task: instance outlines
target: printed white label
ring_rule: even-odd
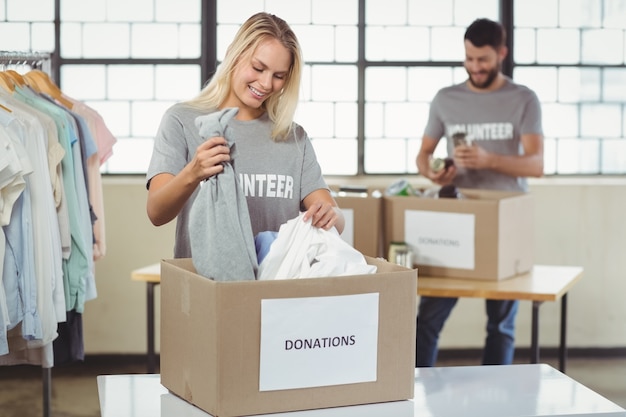
[[[475,215],[462,213],[451,213],[416,210],[405,210],[405,225],[404,232],[405,240],[411,247],[414,253],[414,264],[423,265],[473,270],[475,266]]]
[[[261,331],[259,391],[266,391],[325,386],[376,381],[377,373],[379,299],[379,293],[353,295],[280,299],[265,299],[261,301]]]

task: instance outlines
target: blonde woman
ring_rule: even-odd
[[[194,99],[174,105],[166,111],[156,136],[152,158],[147,174],[148,201],[147,212],[152,224],[159,226],[177,218],[174,257],[191,257],[188,226],[189,211],[200,182],[224,171],[223,162],[230,161],[230,150],[224,137],[201,137],[194,121],[199,116],[235,106],[239,111],[228,125],[237,150],[237,160],[233,162],[236,174],[245,194],[254,235],[264,231],[278,231],[280,225],[304,212],[306,220],[311,219],[313,225],[327,230],[334,227],[341,233],[344,226],[344,219],[324,180],[311,143],[304,129],[292,121],[298,101],[302,63],[301,50],[295,34],[285,21],[269,13],[258,13],[249,18],[241,27],[227,50],[225,58],[210,81]]]

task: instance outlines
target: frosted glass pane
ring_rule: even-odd
[[[415,0],[409,1],[408,10],[409,24],[419,26],[446,26],[452,24],[453,12],[453,0],[440,0],[436,1],[428,0]]]
[[[407,23],[407,15],[408,9],[406,0],[369,0],[365,2],[366,9],[365,12],[365,19],[366,25],[403,25]]]
[[[558,101],[563,102],[594,101],[599,100],[600,94],[600,71],[597,69],[571,68],[559,68],[558,77]]]
[[[407,172],[409,167],[406,160],[407,150],[407,142],[403,139],[368,139],[365,143],[364,168],[366,173],[382,173],[399,174]]]
[[[335,43],[334,34],[334,28],[331,26],[294,26],[293,29],[300,43],[302,49],[304,60],[308,62],[333,62],[335,53],[334,47]]]
[[[31,29],[32,38],[31,41],[31,50],[38,51],[43,51],[52,52],[55,50],[54,39],[54,23],[33,23]]]
[[[365,75],[365,97],[366,101],[403,101],[407,99],[407,69],[404,67],[387,67],[383,68],[372,67],[366,68]]]
[[[556,146],[556,140],[553,138],[545,137],[543,146],[544,148],[544,174],[547,175],[556,173],[556,161],[557,157]]]
[[[334,136],[334,111],[332,103],[310,102],[299,103],[295,119],[295,121],[303,127],[311,138],[328,138]]]
[[[108,21],[113,22],[136,22],[149,21],[153,20],[154,14],[154,0],[132,0],[132,7],[129,7],[129,0],[107,0],[106,8],[107,12],[106,16]]]
[[[356,103],[335,103],[335,137],[349,137],[356,138],[358,130],[357,105]]]
[[[0,0],[0,20],[6,20],[6,7],[5,0]]]
[[[573,29],[540,29],[537,33],[537,63],[544,63],[575,64],[580,61],[580,31]],[[516,48],[521,46],[516,43]]]
[[[621,105],[597,104],[583,104],[581,107],[581,136],[593,138],[613,138],[621,136],[622,116]]]
[[[416,115],[420,113],[418,105],[414,103],[385,103],[384,137],[403,137],[401,138],[420,137],[423,135],[423,130],[417,130],[415,122],[416,118]]]
[[[335,34],[336,38],[335,45],[336,48],[335,59],[340,62],[356,62],[358,58],[358,31],[357,27],[351,26],[341,26],[335,28]]]
[[[358,22],[358,0],[344,0],[340,1],[332,0],[315,0],[311,2],[312,16],[312,24],[339,24],[356,25]]]
[[[568,105],[564,104],[551,103],[545,104],[542,105],[542,122],[545,136],[564,137],[578,137],[579,133],[578,129],[579,123],[579,116],[578,107],[572,104]]]
[[[311,71],[311,65],[304,65],[302,69],[301,79],[300,84],[300,89],[299,100],[303,102],[311,100],[312,93],[311,88],[312,90]]]
[[[60,69],[61,80],[60,85],[65,93],[69,96],[81,100],[104,100],[106,96],[105,88],[107,84],[106,79],[106,67],[102,65],[63,65]]]
[[[602,141],[602,164],[601,173],[606,174],[623,174],[626,170],[626,140],[621,139],[619,140],[606,140]]]
[[[367,60],[374,61],[381,61],[385,60],[387,43],[386,45],[385,40],[386,36],[384,27],[366,27],[365,32],[365,39],[366,37],[365,46],[366,50],[365,52]]]
[[[526,0],[514,2],[514,25],[518,27],[557,27],[559,13],[558,0]]]
[[[358,152],[357,143],[357,139],[345,139],[336,138],[332,139],[314,139],[312,143],[316,153],[317,158],[322,170],[323,175],[356,175],[358,168],[357,158]]]
[[[460,67],[454,67],[453,72],[454,84],[458,84],[463,82],[467,82],[468,76],[466,69],[462,66],[458,66]]]
[[[26,51],[30,50],[30,32],[28,23],[13,23],[3,22],[0,25],[0,38],[2,41],[2,45],[1,50],[14,51]]]
[[[254,14],[264,9],[264,0],[229,1],[229,0],[217,0],[217,21],[221,23],[227,23],[240,25],[247,19]],[[171,0],[175,2],[177,0]]]
[[[201,0],[154,0],[156,5],[156,20],[159,22],[173,22],[177,23],[186,22],[200,22],[201,14]],[[222,1],[218,1],[218,5],[226,2]],[[242,2],[230,2],[238,5]]]
[[[515,81],[520,84],[525,85],[534,90],[541,102],[552,102],[556,101],[557,93],[557,71],[555,67],[518,67],[514,69],[513,76]]]
[[[200,24],[183,24],[179,26],[179,56],[182,58],[197,58],[201,56],[201,28]]]
[[[623,102],[626,97],[626,70],[622,69],[616,69],[608,68],[604,70],[603,85],[603,98],[605,102]]]
[[[28,22],[41,21],[54,21],[54,2],[50,0],[6,0],[6,16],[9,21],[24,21]]]
[[[567,4],[563,4],[559,11],[560,13],[560,27],[600,27],[601,23],[602,9],[603,0],[568,0]]]
[[[383,124],[384,116],[384,106],[382,103],[378,103],[366,102],[365,107],[365,138],[374,137],[383,137],[384,122]]]
[[[558,140],[558,157],[557,161],[558,169],[559,174],[587,174],[599,172],[599,140],[563,139]]]
[[[465,57],[464,40],[465,27],[449,27],[447,28],[433,28],[431,34],[431,48],[432,54],[431,59],[434,61],[463,61]]]
[[[172,100],[179,101],[189,99],[196,96],[199,92],[202,86],[200,65],[158,65],[155,69],[155,83],[156,89],[155,94],[155,98],[159,100]]]
[[[108,67],[108,87],[107,94],[108,98],[113,100],[122,99],[152,99],[154,96],[154,68],[150,65],[117,65]]]
[[[136,101],[131,104],[131,114],[130,118],[131,122],[131,128],[132,136],[137,137],[146,136],[151,137],[155,136],[162,117],[165,112],[175,102],[159,101]]]
[[[604,0],[604,19],[603,26],[609,28],[615,28],[626,29],[626,5],[623,1],[619,0]]]
[[[233,40],[237,31],[240,26],[238,25],[223,25],[221,24],[217,26],[217,57],[219,61],[223,60],[227,49],[230,44]]]
[[[407,168],[406,172],[416,174],[418,173],[416,162],[417,153],[418,154],[421,142],[421,139],[407,139],[406,145],[407,151],[405,155],[405,164]]]
[[[104,24],[92,23],[84,25],[83,34],[83,57],[88,58],[126,58],[130,55],[129,32],[129,25],[120,23],[116,24]]]
[[[73,22],[99,22],[104,21],[106,14],[106,0],[89,0],[89,7],[85,7],[85,0],[62,0],[60,3],[60,14],[62,23]]]
[[[582,63],[587,64],[622,64],[624,61],[624,49],[623,34],[622,30],[607,29],[603,30],[582,30]]]
[[[178,57],[178,48],[179,42],[177,25],[171,24],[132,24],[131,29],[131,57],[136,58],[174,58]]]
[[[366,28],[367,51],[366,54],[368,60],[411,61],[425,61],[430,59],[430,35],[429,30],[425,28],[409,27],[382,27]]]
[[[109,172],[116,173],[145,173],[148,168],[153,148],[153,138],[138,138],[118,137],[118,140],[113,149],[113,154],[106,163],[105,169]]]
[[[264,11],[274,14],[283,19],[291,25],[298,24],[307,24],[311,22],[311,0],[300,0],[296,1],[290,0],[265,0],[265,6]]]
[[[438,91],[442,88],[452,85],[454,81],[453,76],[452,68],[448,67],[417,67],[408,69],[408,98],[412,101],[419,101],[430,102]]]
[[[514,51],[514,61],[519,64],[536,63],[536,41],[535,30],[531,29],[516,29],[514,33],[514,40],[515,44]]]
[[[499,20],[499,0],[456,0],[454,3],[455,6],[454,11],[454,24],[466,27],[478,17],[483,17],[495,20]]]
[[[60,29],[60,40],[63,57],[68,58],[77,58],[82,56],[82,25],[75,23],[62,23]]]
[[[349,101],[356,102],[357,98],[357,71],[356,66],[340,65],[331,66],[317,65],[312,68],[312,98],[316,101]]]
[[[112,134],[118,138],[125,137],[130,135],[130,103],[127,101],[119,101],[106,100],[102,101],[85,101],[86,104],[96,110],[103,118]]]

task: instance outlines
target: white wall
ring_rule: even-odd
[[[579,265],[584,267],[583,279],[569,292],[568,347],[593,348],[626,347],[626,215],[626,178],[610,179],[545,179],[531,180],[531,192],[535,197],[535,259],[537,264]],[[145,284],[129,280],[132,270],[172,256],[174,223],[158,228],[151,225],[145,213],[146,192],[143,177],[105,177],[103,181],[107,248],[106,256],[96,263],[98,298],[86,303],[84,317],[85,350],[87,354],[143,353],[146,349],[146,297]],[[480,348],[483,344],[485,320],[483,300],[461,299],[452,314],[442,334],[440,346],[444,348]],[[542,347],[558,347],[560,303],[546,302],[540,309],[540,343]],[[528,347],[530,343],[530,302],[522,302],[517,321],[517,346]],[[383,189],[394,179],[383,178],[351,180],[352,183],[366,183]],[[157,350],[159,333],[159,287],[156,288]],[[331,184],[347,184],[343,179],[328,179]]]

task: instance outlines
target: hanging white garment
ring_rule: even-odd
[[[306,278],[336,276],[371,274],[376,272],[376,266],[367,264],[363,255],[342,239],[334,227],[329,231],[312,226],[310,219],[305,222],[303,213],[281,225],[276,239],[272,244],[268,253],[259,266],[258,280]]]

